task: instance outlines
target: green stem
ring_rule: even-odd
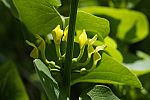
[[[66,53],[64,67],[63,77],[64,81],[64,91],[69,98],[70,98],[70,83],[71,77],[72,61],[73,55],[74,43],[75,27],[76,21],[77,9],[79,0],[71,0],[71,7],[70,14],[69,27],[68,31],[67,44]]]
[[[60,59],[61,55],[60,48],[60,44],[55,44],[56,52],[58,58]]]
[[[77,61],[79,61],[82,57],[83,56],[85,47],[83,47],[80,51],[78,58],[77,56]]]
[[[73,69],[79,68],[83,68],[81,67],[85,66],[90,62],[91,56],[92,55],[88,54],[88,57],[84,63],[76,63],[76,64]]]
[[[77,58],[73,58],[73,60],[72,61],[76,63],[76,62],[80,61],[80,60],[82,57],[84,53],[84,49],[85,47],[81,49],[80,48],[80,52]]]

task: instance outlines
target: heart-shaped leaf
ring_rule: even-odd
[[[55,6],[60,6],[60,2],[59,2],[56,0],[13,0],[14,4],[17,9],[17,10],[19,13],[19,17],[20,19],[34,35],[35,34],[45,35],[49,33],[59,24],[61,25],[62,24],[62,20],[59,14],[54,7]]]

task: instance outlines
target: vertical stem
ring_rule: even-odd
[[[74,42],[75,27],[76,21],[77,12],[78,2],[80,0],[71,0],[71,7],[70,14],[69,27],[68,31],[67,44],[66,53],[64,67],[64,71],[63,75],[64,73],[63,79],[64,77],[64,87],[66,95],[70,98],[70,81],[71,77],[72,61],[73,56]]]

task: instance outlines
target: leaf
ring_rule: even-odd
[[[150,73],[150,56],[149,55],[144,53],[140,51],[138,51],[137,54],[137,56],[143,58],[140,60],[138,60],[133,63],[124,63],[126,67],[130,69],[132,71],[137,75],[140,76],[145,74]]]
[[[111,38],[107,36],[104,40],[104,42],[106,45],[107,46],[104,50],[112,57],[116,60],[121,63],[123,62],[123,57],[119,50],[117,50],[117,43]],[[95,41],[97,42],[93,45],[97,46],[102,45],[102,42],[100,41]]]
[[[136,6],[141,0],[128,0],[127,8],[128,6],[128,8],[132,8]]]
[[[110,30],[109,25],[109,24],[108,20],[107,20],[103,18],[97,17],[89,13],[83,12],[84,11],[79,11],[77,15],[76,28],[76,30],[81,30],[85,29],[85,31],[93,32],[92,34],[96,35],[95,34],[97,33],[98,34],[98,38],[101,40],[102,40],[107,36],[108,36]]]
[[[112,58],[121,63],[123,62],[123,57],[119,50],[116,49],[118,48],[114,48],[107,46],[105,50]]]
[[[62,24],[62,20],[60,16],[56,10],[53,6],[60,6],[60,2],[59,2],[56,0],[13,0],[13,2],[19,13],[19,18],[27,27],[33,34],[47,35],[49,33],[59,24],[61,25]]]
[[[127,1],[121,0],[112,0],[110,1],[109,2],[110,6],[112,6],[118,8],[129,8],[127,9],[135,7],[135,5],[139,3],[140,0],[125,0]]]
[[[76,31],[81,31],[83,30],[85,29],[86,33],[88,30],[88,32],[92,32],[88,35],[93,35],[92,37],[96,34],[98,35],[98,39],[102,41],[103,41],[103,40],[107,35],[108,37],[108,35],[110,31],[109,21],[103,18],[97,17],[89,13],[81,11],[78,11],[77,15],[76,24]],[[66,19],[65,17],[66,27],[68,24],[69,20],[68,16]],[[80,32],[80,34],[78,34],[74,37],[77,39],[78,39],[80,35],[82,33]],[[79,40],[74,40],[77,41]]]
[[[128,85],[139,88],[142,88],[142,86],[140,82],[136,76],[130,71],[125,67],[115,60],[106,54],[104,53],[103,52],[102,57],[100,64],[97,66],[98,67],[89,72],[85,75],[72,79],[71,83],[72,85],[79,82],[85,82],[100,83],[117,84],[124,85]]]
[[[52,76],[49,70],[45,64],[39,59],[36,59],[33,61],[36,69],[36,73],[37,73],[40,79],[42,85],[49,99],[50,100],[58,100],[59,96],[59,89],[58,84]]]
[[[108,46],[112,48],[117,48],[117,42],[116,44],[115,39],[114,41],[111,37],[107,36],[104,41],[107,45]]]
[[[14,5],[12,0],[1,0],[8,9],[9,7],[9,9],[13,15],[17,18],[18,18],[18,13]]]
[[[134,43],[142,40],[148,35],[149,31],[149,26],[148,21],[145,15],[142,13],[136,11],[124,9],[119,9],[104,7],[99,7],[93,6],[95,7],[88,7],[82,8],[79,10],[85,11],[92,14],[99,15],[104,15],[120,21],[118,26],[117,27],[117,35],[116,33],[117,38],[118,38],[125,41],[129,43]],[[115,31],[114,27],[112,31],[112,32]],[[111,21],[110,19],[109,21]]]
[[[119,50],[117,50],[117,44],[112,38],[108,37],[106,37],[104,41],[105,42],[107,46],[105,50],[109,55],[110,55],[116,60],[121,63],[123,62],[123,57]]]
[[[12,61],[9,61],[4,64],[5,65],[0,66],[0,99],[3,100],[11,100],[9,99],[14,100],[29,100],[29,98],[26,92],[25,88],[19,75],[15,65]]]
[[[117,97],[116,97],[109,87],[102,85],[96,85],[93,89],[89,91],[86,95],[84,93],[81,100],[117,100],[121,100]],[[89,96],[89,98],[87,99],[85,97],[85,96]]]

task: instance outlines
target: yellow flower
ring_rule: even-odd
[[[92,45],[88,45],[88,54],[91,56],[95,51]]]
[[[94,41],[95,43],[98,37],[97,33],[92,39],[89,39],[89,44],[92,45],[94,44]]]
[[[97,37],[97,33],[92,39],[89,39],[88,44],[88,54],[91,55],[95,52],[95,51],[92,45],[93,45],[95,41],[96,41],[98,36]]]
[[[58,25],[52,32],[53,39],[55,44],[60,44],[61,43],[61,39],[63,35],[63,30],[60,29],[60,25]]]
[[[87,35],[84,29],[83,31],[79,37],[79,41],[80,49],[82,49],[87,43],[87,39],[88,41],[87,36]]]
[[[101,60],[101,56],[98,52],[94,52],[93,59],[95,63],[96,65],[98,61]]]
[[[62,39],[62,40],[67,42],[68,32],[68,26],[67,26],[64,31],[64,35]]]
[[[105,49],[106,47],[105,43],[104,45],[100,46],[97,46],[95,50],[95,52],[97,52]]]
[[[100,56],[99,51],[104,50],[106,46],[105,44],[101,46],[97,46],[94,51],[93,58],[95,66],[100,59],[101,61],[101,54]]]

